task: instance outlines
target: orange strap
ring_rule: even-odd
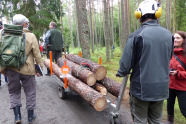
[[[99,65],[101,65],[102,58],[100,56],[99,59]]]
[[[52,64],[52,52],[51,51],[49,52],[50,56],[50,67],[51,75],[53,75]]]

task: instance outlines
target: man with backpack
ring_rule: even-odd
[[[23,15],[19,14],[16,14],[13,18],[13,24],[15,25],[4,25],[3,36],[0,36],[1,40],[2,40],[0,45],[0,52],[1,56],[0,60],[1,68],[3,67],[7,69],[5,69],[5,74],[7,75],[8,79],[8,87],[10,99],[10,109],[13,109],[15,117],[15,123],[17,124],[21,123],[21,114],[20,107],[22,106],[21,99],[21,87],[23,87],[26,97],[26,107],[28,114],[28,120],[29,124],[31,124],[35,118],[34,110],[36,107],[36,85],[35,74],[36,74],[35,70],[34,59],[38,65],[39,64],[43,69],[43,64],[39,48],[38,42],[34,34],[29,31],[28,28],[29,24],[29,20]],[[23,49],[16,54],[20,56],[13,55],[12,54],[17,51],[12,51],[15,49],[21,45],[19,44],[22,44],[20,49]],[[10,59],[6,60],[8,59],[6,58],[12,58]],[[1,49],[3,47],[5,49]],[[6,45],[9,44],[11,45]],[[15,61],[10,61],[13,60]]]

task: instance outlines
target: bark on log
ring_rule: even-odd
[[[107,95],[107,89],[102,85],[98,83],[97,83],[92,87],[101,94],[103,95]]]
[[[106,76],[103,80],[98,82],[99,83],[106,87],[107,91],[113,95],[117,97],[118,97],[120,90],[121,84],[120,84],[113,80],[107,77]]]
[[[71,74],[77,78],[81,80],[85,83],[90,86],[93,86],[96,82],[96,78],[93,72],[90,71],[86,69],[82,68],[83,67],[79,65],[72,62],[68,60],[67,59],[67,64],[70,68]],[[58,63],[57,61],[59,67],[62,67],[64,64],[65,59],[61,57],[61,58],[58,59]]]
[[[68,55],[67,53],[66,58],[71,61],[80,65],[82,64],[80,63],[88,63],[90,66],[90,70],[95,73],[96,79],[96,80],[100,80],[99,81],[105,78],[107,73],[107,69],[105,67],[93,62],[90,60],[82,58],[77,55],[69,54]]]
[[[107,102],[104,96],[99,93],[90,87],[79,80],[72,76],[71,76],[69,77],[68,77],[67,81],[68,81],[67,85],[75,92],[78,94],[88,103],[97,111],[102,111],[106,108]],[[62,75],[61,70],[61,68],[56,64],[52,63],[53,72],[60,80],[64,81],[64,79],[60,78],[60,75]],[[45,66],[48,68],[50,68],[50,60],[48,59],[47,58],[44,62]]]

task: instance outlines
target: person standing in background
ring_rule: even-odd
[[[43,56],[43,47],[41,43],[40,45],[40,51],[42,58]]]
[[[55,22],[50,22],[49,27],[50,29],[51,30],[47,31],[45,38],[45,44],[47,48],[47,56],[48,60],[50,58],[49,55],[49,51],[53,52],[52,53],[52,59],[53,63],[55,61],[57,64],[57,60],[62,56],[63,40],[61,30],[60,32],[57,28],[57,26]],[[50,74],[50,71],[47,67],[47,74],[45,74],[49,76]]]
[[[163,124],[174,124],[174,106],[176,97],[177,97],[179,105],[180,110],[184,117],[186,118],[186,32],[182,31],[177,31],[174,35],[174,54],[171,59],[169,69],[170,67],[170,71],[169,78],[170,76],[169,91],[169,97],[167,100],[167,112],[168,116],[167,121]],[[180,61],[182,62],[179,62]]]

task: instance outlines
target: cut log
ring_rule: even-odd
[[[77,65],[81,65],[81,63],[86,63],[90,65],[90,70],[95,73],[96,79],[97,80],[99,81],[105,78],[107,73],[107,69],[105,67],[93,62],[92,61],[78,56],[79,55],[67,54],[66,57],[67,59],[73,62],[79,64]]]
[[[104,96],[98,92],[96,91],[92,88],[85,84],[81,81],[72,76],[71,76],[67,78],[68,83],[67,84],[69,88],[70,88],[75,92],[78,94],[88,103],[97,111],[102,111],[106,108],[107,102]],[[63,83],[64,81],[64,79],[59,77],[62,75],[61,70],[61,68],[56,64],[52,63],[53,72]],[[49,59],[45,59],[44,63],[47,68],[50,68],[50,61]]]
[[[90,86],[93,86],[96,82],[96,78],[93,72],[90,71],[77,64],[74,63],[68,60],[66,60],[67,62],[67,64],[70,68],[71,74],[75,77],[81,80],[85,83]],[[62,67],[64,64],[65,59],[61,57],[61,58],[58,59],[58,63],[57,61],[59,67]]]
[[[94,89],[103,95],[107,95],[107,89],[102,85],[98,83],[96,83],[93,87]]]
[[[120,90],[121,84],[120,84],[113,80],[107,77],[106,76],[103,80],[98,82],[99,83],[106,87],[107,91],[113,95],[117,97],[118,97]]]

